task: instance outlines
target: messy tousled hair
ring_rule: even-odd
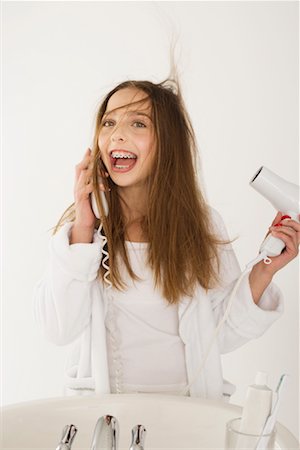
[[[183,296],[192,296],[197,285],[201,285],[206,291],[218,283],[219,261],[219,247],[223,243],[215,233],[209,208],[197,180],[197,168],[198,154],[194,132],[182,98],[178,80],[169,78],[159,83],[131,80],[120,83],[106,95],[97,112],[92,152],[94,162],[93,179],[94,187],[99,185],[99,176],[105,169],[98,144],[98,138],[102,125],[102,119],[106,111],[108,102],[112,95],[121,89],[132,88],[143,91],[151,102],[153,123],[156,142],[156,151],[152,170],[148,178],[148,198],[145,215],[141,220],[142,228],[148,242],[148,264],[152,270],[155,284],[160,290],[164,298],[171,304],[179,302]],[[110,214],[102,220],[104,233],[107,239],[106,249],[109,254],[108,264],[110,271],[109,279],[115,289],[127,289],[120,275],[119,257],[125,266],[131,278],[138,279],[130,265],[126,245],[126,223],[122,214],[121,201],[117,188],[110,176],[106,181],[109,190],[106,194]],[[56,230],[65,222],[75,220],[75,207],[71,205],[58,223]],[[94,190],[99,209],[103,212],[99,192]],[[99,270],[99,278],[103,279],[105,271],[101,264]],[[98,220],[96,227],[100,225]]]

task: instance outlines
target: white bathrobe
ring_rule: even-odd
[[[105,320],[107,309],[107,298],[105,290],[97,278],[97,273],[101,259],[101,242],[95,232],[94,242],[90,244],[69,244],[69,236],[72,223],[67,223],[50,239],[50,259],[48,268],[43,279],[37,285],[35,291],[35,312],[37,320],[47,338],[58,345],[64,345],[74,342],[74,350],[66,368],[66,387],[68,391],[80,393],[110,393],[109,373],[107,359]],[[243,279],[230,309],[230,313],[210,351],[204,367],[190,389],[190,395],[219,400],[224,395],[232,395],[234,386],[223,380],[220,354],[228,352],[263,334],[266,330],[283,312],[282,293],[272,282],[263,294],[258,305],[253,302],[247,274]],[[188,383],[193,380],[209,345],[216,326],[224,314],[230,294],[241,271],[231,245],[222,246],[220,272],[223,286],[206,292],[200,285],[197,289],[193,298],[182,298],[178,308],[179,334],[185,345],[185,353]],[[216,211],[212,209],[212,216],[215,229],[221,238],[227,240],[228,236],[222,219]]]

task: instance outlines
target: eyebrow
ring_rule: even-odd
[[[125,115],[133,115],[144,116],[150,119],[151,120],[153,119],[147,114],[141,111],[128,111],[123,114]],[[116,110],[111,110],[113,111],[108,112],[103,115],[103,119],[104,118],[113,113]]]

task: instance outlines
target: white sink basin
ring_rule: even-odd
[[[209,449],[220,450],[224,449],[225,433],[225,425],[227,421],[241,415],[241,407],[221,402],[204,400],[196,398],[150,394],[126,395],[116,395],[72,397],[55,398],[11,405],[2,408],[2,424],[3,428],[1,449],[12,449],[16,450],[25,449],[48,449],[55,450],[60,440],[62,431],[65,425],[73,424],[79,429],[73,443],[72,450],[90,449],[92,437],[96,422],[99,417],[107,414],[115,416],[119,423],[119,450],[129,450],[131,439],[131,429],[138,424],[145,425],[147,432],[145,443],[145,450],[172,450],[179,449],[190,450]],[[284,426],[277,424],[277,430],[276,449],[299,449],[299,444],[295,438]]]

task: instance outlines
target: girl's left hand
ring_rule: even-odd
[[[300,223],[279,212],[278,212],[269,230],[271,234],[275,237],[280,238],[284,242],[286,246],[280,255],[274,257],[270,257],[272,263],[268,265],[264,264],[264,262],[259,263],[264,265],[264,272],[272,276],[279,270],[281,269],[297,256],[299,252],[300,236]],[[300,220],[300,215],[298,217]]]

